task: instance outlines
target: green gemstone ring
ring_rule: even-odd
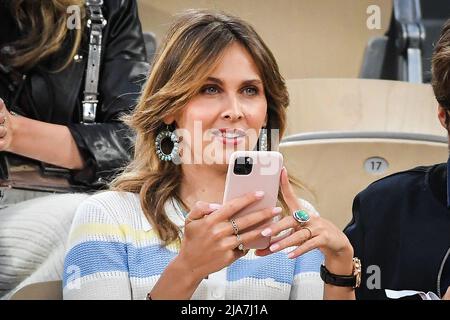
[[[296,221],[303,225],[304,224],[306,224],[310,219],[310,215],[304,210],[297,210],[293,212],[293,216]]]

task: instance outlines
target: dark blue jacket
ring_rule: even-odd
[[[363,274],[361,288],[356,291],[357,299],[376,299],[384,296],[384,290],[368,289],[367,280],[374,272],[367,274],[367,267],[372,266],[378,266],[380,271],[381,289],[430,291],[438,293],[438,276],[441,268],[440,285],[440,294],[444,295],[450,283],[450,258],[444,258],[450,247],[450,214],[447,191],[447,164],[443,163],[429,167],[420,167],[391,175],[375,182],[355,197],[353,205],[353,219],[344,231],[349,238],[355,250],[355,256],[361,258],[363,265]],[[368,284],[376,283],[372,277]]]

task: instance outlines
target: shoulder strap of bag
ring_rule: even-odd
[[[98,84],[101,55],[102,41],[102,30],[107,22],[102,13],[101,8],[103,4],[103,0],[86,0],[87,18],[87,26],[90,30],[89,41],[89,50],[85,82],[84,99],[82,102],[83,110],[83,123],[95,123],[96,111],[98,101]]]

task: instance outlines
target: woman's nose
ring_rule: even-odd
[[[228,120],[234,121],[241,120],[244,116],[241,103],[240,102],[237,97],[230,97],[230,98],[227,102],[226,110],[222,113],[222,118]]]

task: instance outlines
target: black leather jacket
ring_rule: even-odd
[[[20,83],[13,84],[10,71],[0,68],[0,96],[10,110],[27,117],[46,122],[68,126],[86,163],[85,169],[71,174],[75,182],[90,185],[96,185],[103,181],[110,179],[117,169],[123,166],[130,160],[132,149],[132,135],[127,127],[118,121],[121,115],[128,112],[134,107],[148,70],[148,66],[142,32],[135,0],[106,0],[103,6],[103,14],[107,20],[107,24],[103,30],[103,44],[99,83],[99,104],[97,108],[96,124],[81,124],[85,72],[88,54],[88,39],[89,29],[85,27],[85,36],[78,54],[84,58],[72,62],[64,71],[55,73],[50,71],[55,64],[59,62],[58,57],[52,57],[25,72],[27,76],[20,91]],[[14,36],[20,36],[20,32],[9,13],[0,2],[0,31],[0,47],[11,41]]]

